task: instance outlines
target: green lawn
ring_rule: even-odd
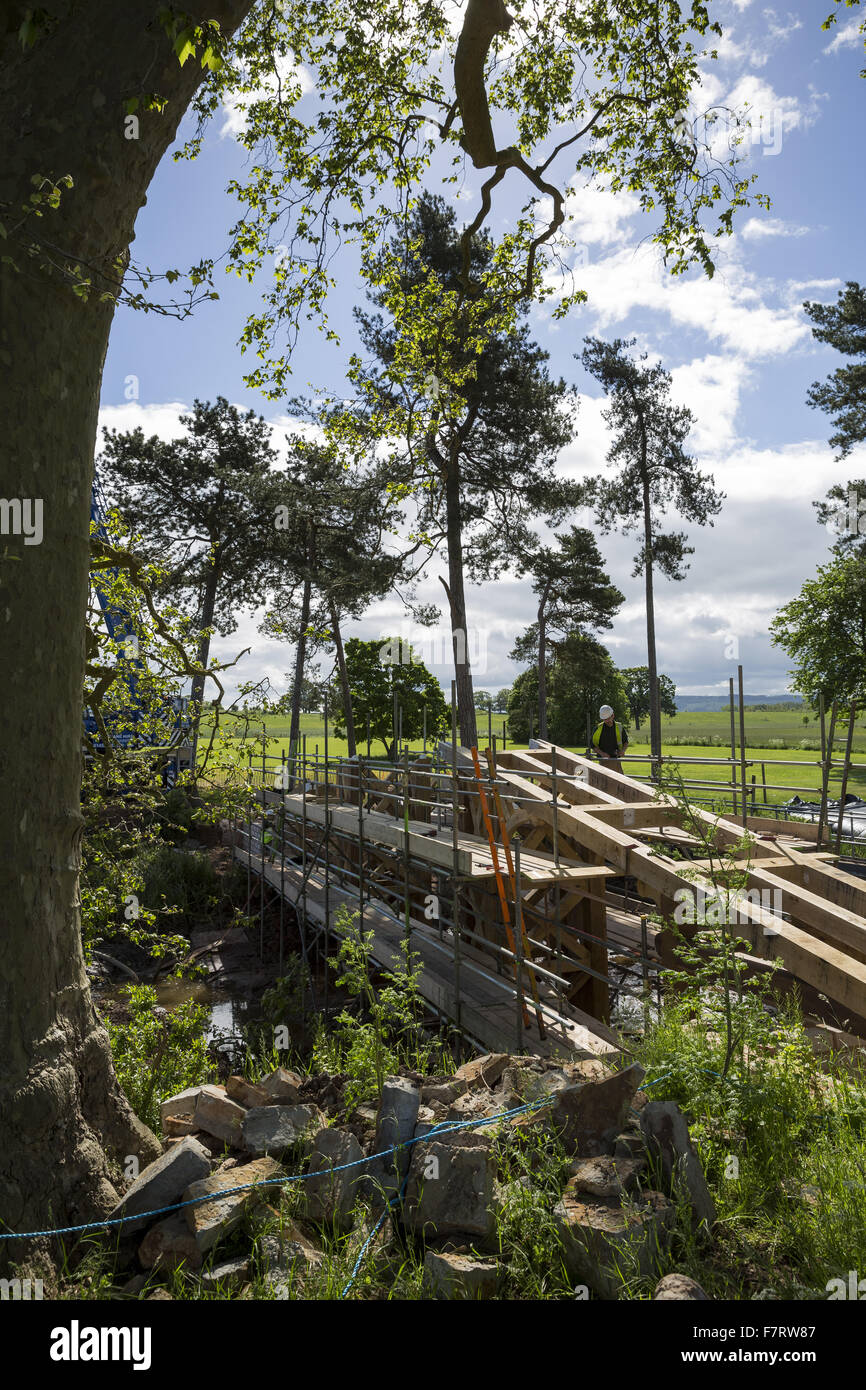
[[[820,732],[816,717],[810,716],[806,725],[801,715],[791,711],[746,712],[747,785],[751,795],[751,779],[755,776],[757,801],[763,805],[762,779],[785,790],[767,790],[767,804],[780,804],[796,793],[806,798],[820,794],[819,750],[799,747],[800,741],[819,742]],[[730,717],[724,710],[680,714],[662,721],[663,751],[673,759],[708,759],[729,757]],[[730,785],[730,769],[708,761],[678,763],[683,779],[719,784],[719,796],[726,796],[725,784]],[[289,719],[283,717],[267,719],[269,773],[275,771],[275,760],[288,752]],[[324,757],[325,731],[321,714],[303,714],[300,731],[306,738],[307,758]],[[257,742],[261,729],[250,729],[246,744],[237,740],[237,761],[242,764],[251,754],[254,767],[261,767],[261,748]],[[855,726],[853,761],[866,764],[866,715]],[[848,780],[848,791],[866,797],[866,771],[852,770]],[[347,755],[347,741],[336,737],[329,726],[328,759]],[[633,736],[632,753],[648,755],[645,726]],[[624,770],[631,775],[647,775],[648,764],[626,759]],[[847,724],[837,730],[836,755],[842,760]],[[500,747],[504,716],[493,715],[492,727]],[[699,740],[720,739],[723,746],[709,748],[703,743],[679,743],[690,736]],[[479,716],[479,735],[486,746],[487,718]],[[383,744],[374,742],[370,754],[376,759],[384,756]],[[839,795],[840,772],[831,778],[831,795]],[[711,797],[714,789],[694,789],[695,796]],[[767,760],[778,759],[797,766],[772,766]],[[783,748],[772,745],[771,740],[782,740],[794,746]],[[422,750],[420,738],[409,745],[414,750]],[[361,740],[362,751],[366,751],[366,740]]]

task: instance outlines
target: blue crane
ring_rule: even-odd
[[[135,672],[145,665],[138,653],[138,640],[134,624],[128,611],[111,598],[102,576],[106,574],[117,577],[117,569],[91,572],[91,581],[101,608],[109,637],[126,651],[128,660],[124,681],[126,688],[127,704],[122,727],[114,730],[111,736],[119,747],[124,748],[144,743],[154,746],[152,737],[142,739],[136,729],[145,717]],[[180,743],[180,737],[190,725],[187,716],[188,697],[174,696],[166,710],[165,726],[170,732],[170,741]],[[98,476],[94,473],[91,496],[90,517],[100,538],[107,544],[112,544],[106,525],[107,505]],[[84,727],[95,751],[102,752],[104,748],[97,721],[88,707],[84,713]],[[166,770],[165,780],[171,785],[182,765],[189,766],[189,751],[183,756],[179,747],[171,772]]]

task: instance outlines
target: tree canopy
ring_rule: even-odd
[[[856,553],[834,555],[827,565],[819,566],[816,577],[805,582],[797,596],[781,608],[769,626],[774,645],[780,646],[793,662],[791,673],[793,686],[805,699],[813,700],[821,693],[828,704],[833,700],[846,701],[866,695],[866,556]]]
[[[829,414],[834,430],[829,442],[837,451],[838,459],[845,458],[857,444],[866,441],[866,289],[856,282],[848,281],[844,289],[839,291],[836,305],[806,301],[803,306],[813,325],[812,332],[817,341],[828,344],[844,355],[854,359],[847,365],[839,367],[824,381],[814,383],[807,394],[808,404]]]

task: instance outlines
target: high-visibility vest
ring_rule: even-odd
[[[622,749],[625,745],[626,739],[625,725],[617,725],[615,721],[613,727],[617,737],[617,747]],[[604,727],[604,720],[597,725],[592,737],[592,745],[597,751],[599,748],[602,728]]]

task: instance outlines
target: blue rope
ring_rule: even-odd
[[[67,1227],[20,1233],[0,1233],[0,1239],[32,1239],[93,1230],[102,1230],[128,1222],[139,1221],[188,1207],[212,1201],[255,1188],[299,1182],[317,1174],[303,1173],[249,1183],[207,1194],[200,1197],[149,1211]],[[483,1126],[524,1113],[535,1111],[553,1103],[553,1096],[474,1120],[442,1122],[427,1134],[412,1139],[381,1152],[327,1170],[334,1173],[365,1165],[381,1158],[387,1158],[403,1148],[407,1148],[443,1133]]]

